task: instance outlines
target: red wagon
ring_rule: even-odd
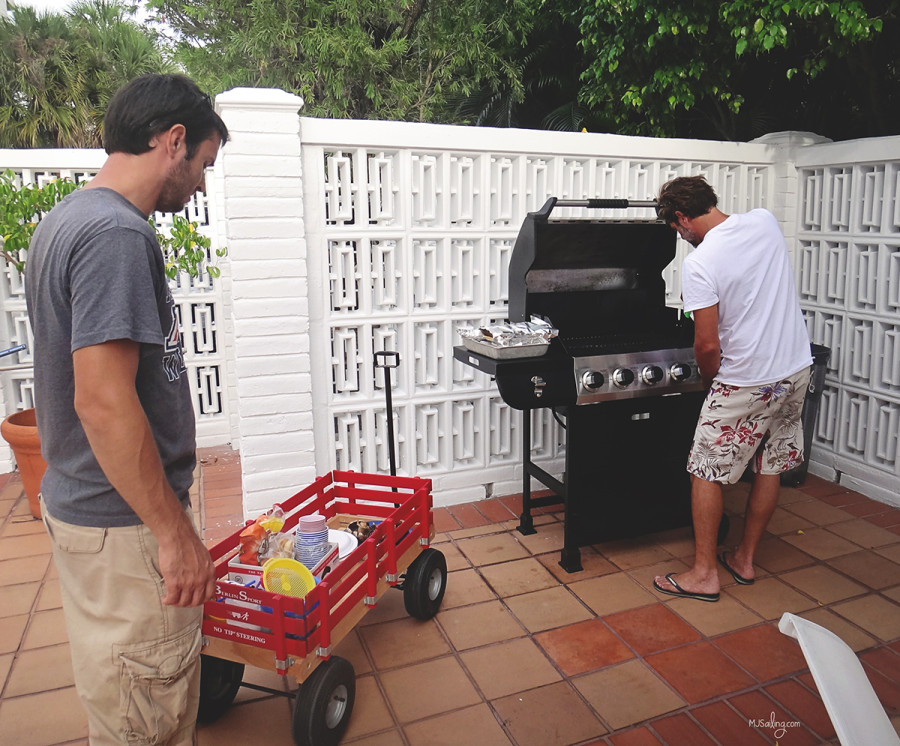
[[[407,613],[418,619],[429,619],[438,611],[445,592],[447,575],[445,556],[430,546],[433,535],[431,480],[333,470],[281,504],[285,514],[284,532],[295,528],[301,516],[317,513],[325,517],[330,528],[342,529],[354,520],[375,524],[371,534],[337,564],[302,598],[294,598],[227,581],[229,560],[238,555],[240,529],[210,549],[218,580],[216,598],[204,604],[202,667],[199,720],[209,722],[224,714],[241,686],[245,663],[295,677],[300,687],[294,703],[292,729],[297,746],[332,746],[340,741],[348,723],[355,699],[355,674],[349,661],[330,654],[333,646],[341,641],[389,587],[401,588]]]

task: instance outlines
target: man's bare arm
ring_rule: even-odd
[[[196,606],[211,598],[215,589],[214,569],[209,554],[180,503],[167,482],[150,426],[135,389],[140,347],[132,340],[117,340],[80,349],[73,353],[75,388],[75,407],[95,457],[112,485],[152,532],[158,541],[160,567],[167,590],[164,603],[176,606]]]
[[[693,311],[693,317],[695,328],[694,353],[705,388],[709,388],[721,365],[721,346],[718,328],[718,304],[709,307]]]

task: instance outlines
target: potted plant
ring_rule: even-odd
[[[8,170],[0,174],[0,254],[20,273],[25,272],[27,252],[35,228],[41,217],[58,202],[80,186],[68,178],[55,179],[43,185],[19,184],[15,172]],[[46,467],[40,451],[40,441],[33,408],[9,414],[0,424],[0,434],[10,445],[20,472],[32,515],[40,519],[39,496],[41,480]],[[203,267],[209,256],[211,240],[197,231],[197,224],[179,215],[174,215],[171,230],[163,233],[150,218],[164,255],[166,275],[174,280],[182,271],[195,278],[203,268],[214,279],[220,275],[220,269],[213,265]],[[223,248],[216,251],[216,257],[223,257],[227,251]]]

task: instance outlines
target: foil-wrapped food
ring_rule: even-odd
[[[478,327],[461,327],[459,332],[467,349],[496,358],[525,357],[545,354],[549,348],[550,341],[559,331],[541,319],[534,318],[529,322],[516,322]]]

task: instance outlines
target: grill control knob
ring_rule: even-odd
[[[625,388],[631,384],[635,380],[635,375],[633,371],[627,368],[619,368],[614,371],[612,378],[614,384],[620,388]]]
[[[585,388],[590,391],[595,391],[601,388],[605,381],[603,374],[597,371],[586,371],[582,377],[582,383]]]
[[[663,371],[659,366],[652,365],[643,367],[641,373],[641,380],[648,385],[654,385],[663,379]]]
[[[692,371],[690,365],[682,363],[674,363],[670,368],[670,374],[673,379],[678,382],[683,381],[690,377]]]

